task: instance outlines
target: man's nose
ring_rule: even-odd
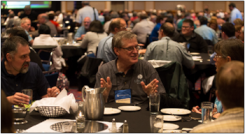
[[[30,62],[30,56],[28,54],[26,61],[26,62]]]

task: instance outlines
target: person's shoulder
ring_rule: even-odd
[[[143,68],[143,70],[148,71],[152,71],[148,69],[154,69],[152,65],[150,64],[152,63],[147,62],[149,61],[139,59],[137,63],[138,65],[139,66]]]
[[[32,72],[30,73],[37,72],[42,72],[40,67],[39,67],[37,63],[33,62],[30,62],[29,66],[29,70],[28,71]]]
[[[106,63],[103,64],[99,69],[100,71],[111,70],[112,70],[113,66],[114,63],[115,65],[115,60],[111,60],[113,61],[110,61]]]

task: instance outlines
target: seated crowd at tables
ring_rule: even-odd
[[[219,11],[210,15],[207,9],[202,12],[195,13],[183,10],[180,16],[174,15],[170,12],[161,11],[157,12],[151,11],[134,12],[122,11],[116,12],[107,10],[98,12],[91,7],[88,2],[83,2],[83,7],[72,14],[50,12],[37,15],[29,6],[26,6],[23,13],[15,17],[13,12],[10,11],[9,17],[6,23],[8,28],[9,36],[2,44],[1,89],[2,89],[2,118],[9,110],[10,105],[17,105],[22,106],[29,103],[29,97],[21,92],[22,89],[33,89],[33,100],[38,100],[47,97],[55,97],[60,93],[60,89],[55,86],[51,88],[43,73],[44,69],[39,56],[32,47],[36,45],[53,45],[57,46],[53,51],[52,59],[53,63],[49,70],[55,69],[60,70],[66,66],[66,60],[62,57],[63,53],[61,47],[53,37],[60,35],[63,31],[61,26],[66,18],[73,19],[78,27],[74,34],[74,41],[80,42],[80,46],[88,51],[92,51],[96,57],[102,59],[105,63],[99,67],[96,77],[96,82],[94,87],[105,87],[106,89],[103,93],[104,99],[106,103],[115,102],[115,90],[131,89],[132,102],[142,103],[148,100],[148,96],[153,92],[157,92],[161,94],[160,108],[187,108],[192,109],[192,112],[201,113],[200,106],[188,107],[181,99],[170,97],[167,93],[166,88],[161,80],[160,75],[156,70],[147,60],[168,60],[179,64],[189,69],[194,69],[196,65],[192,57],[191,53],[209,53],[209,45],[213,46],[214,51],[210,56],[210,63],[215,65],[217,74],[215,74],[212,87],[216,89],[215,91],[213,117],[217,118],[214,122],[207,124],[203,124],[194,128],[191,132],[244,132],[244,83],[243,85],[244,77],[244,30],[243,17],[233,2],[229,6],[231,12],[230,17],[219,15],[224,12]],[[13,128],[4,129],[2,125],[2,132],[14,132]],[[37,28],[31,25],[34,20],[38,21]],[[139,54],[144,54],[144,59],[139,59]],[[8,123],[4,126],[9,125],[12,123]],[[12,115],[7,114],[12,118]]]

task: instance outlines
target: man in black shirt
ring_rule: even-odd
[[[176,36],[172,39],[175,41],[180,43],[184,43],[186,48],[188,49],[186,50],[192,52],[207,53],[208,51],[208,45],[204,39],[201,36],[194,32],[194,24],[192,20],[191,19],[187,19],[183,21],[181,33],[179,36]]]

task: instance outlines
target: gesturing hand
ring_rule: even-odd
[[[50,88],[47,89],[47,93],[48,97],[56,97],[60,92],[60,91],[55,85],[54,87]]]
[[[100,80],[101,88],[106,88],[104,92],[103,93],[103,97],[104,95],[105,102],[107,102],[107,98],[108,98],[110,91],[112,87],[112,83],[111,82],[110,77],[107,77],[107,81],[105,81],[102,77]]]
[[[145,85],[145,84],[142,80],[141,84],[143,91],[149,96],[150,93],[153,92],[157,92],[158,84],[160,82],[156,79],[152,80],[148,85]]]
[[[8,101],[13,104],[16,105],[23,106],[23,104],[29,104],[30,97],[29,96],[19,92],[16,92],[14,95],[7,97]]]

